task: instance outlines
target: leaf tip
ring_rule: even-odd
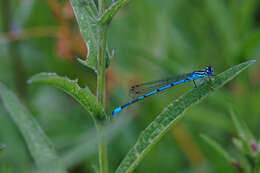
[[[85,65],[86,61],[80,58],[77,58],[77,60],[80,64]]]
[[[31,77],[27,80],[27,84],[31,84],[40,80],[44,78],[49,77],[57,76],[57,74],[53,72],[43,72],[36,74]]]
[[[91,69],[96,73],[97,73],[97,69],[92,67],[87,64],[87,60],[88,59],[84,60],[80,58],[77,58],[77,61],[81,64]]]
[[[250,60],[251,65],[252,64],[258,61],[257,59],[252,59],[254,60]]]
[[[0,151],[4,151],[2,150],[6,149],[7,146],[4,144],[3,143],[0,147]]]

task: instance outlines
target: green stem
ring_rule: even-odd
[[[107,173],[109,172],[108,168],[108,164],[107,149],[107,145],[105,139],[103,127],[99,125],[98,127],[99,143],[99,159],[100,173]]]
[[[105,75],[106,65],[105,67],[106,61],[105,57],[106,45],[106,35],[107,27],[105,26],[100,26],[99,31],[98,54],[98,64],[97,83],[97,95],[98,101],[104,108],[105,106]],[[108,173],[108,167],[106,143],[103,133],[103,125],[99,123],[98,127],[99,139],[99,159],[100,169],[100,173]]]
[[[97,98],[99,103],[104,107],[105,107],[105,82],[106,62],[106,35],[108,26],[105,24],[106,25],[101,25],[99,26],[98,35],[98,55],[97,60],[98,58],[97,77]],[[108,173],[108,166],[107,151],[107,147],[103,129],[103,124],[99,122],[98,121],[97,129],[98,127],[99,143],[99,157],[100,173]],[[106,0],[99,0],[98,2],[99,10],[99,14],[103,13],[106,7]]]

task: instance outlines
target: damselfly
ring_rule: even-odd
[[[209,66],[207,66],[205,70],[199,70],[188,73],[170,78],[145,83],[136,85],[131,87],[129,91],[131,96],[137,98],[132,101],[128,103],[113,110],[112,115],[114,116],[125,108],[152,95],[153,95],[167,89],[182,83],[193,81],[195,88],[202,83],[196,83],[195,80],[200,79],[204,84],[207,80],[211,80],[210,76],[212,76],[214,72],[213,68]]]

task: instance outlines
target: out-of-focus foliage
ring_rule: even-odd
[[[214,157],[211,158],[213,165],[220,171],[226,170],[226,172],[242,172],[251,173],[249,172],[259,173],[260,169],[259,168],[260,165],[259,160],[259,143],[255,138],[253,134],[250,131],[244,121],[238,119],[234,114],[234,112],[231,113],[231,114],[233,122],[236,127],[237,132],[239,136],[239,138],[233,138],[233,142],[236,148],[239,153],[236,157],[237,158],[232,158],[221,146],[221,145],[216,142],[208,137],[204,135],[201,135],[203,139],[210,148],[210,153],[215,151]]]
[[[115,56],[107,72],[107,101],[106,110],[109,114],[113,108],[129,101],[128,92],[128,87],[137,83],[165,77],[198,69],[203,69],[207,65],[213,66],[217,74],[229,67],[244,61],[260,57],[260,16],[259,12],[260,6],[258,0],[249,0],[245,1],[235,0],[204,0],[200,1],[180,0],[144,0],[142,1],[131,1],[125,8],[121,9],[110,24],[108,39],[109,47],[115,49]],[[96,78],[94,72],[81,65],[76,61],[77,57],[86,57],[87,50],[81,36],[69,2],[64,0],[48,0],[44,1],[28,0],[21,1],[13,0],[7,1],[1,0],[0,9],[0,81],[4,83],[17,93],[22,101],[31,111],[41,126],[53,142],[60,155],[69,151],[80,141],[79,137],[93,127],[93,123],[82,107],[68,96],[57,90],[47,86],[27,86],[25,81],[32,75],[43,71],[52,72],[75,79],[79,77],[79,84],[83,89],[87,84],[91,91],[95,92]],[[204,142],[200,137],[200,133],[206,134],[220,143],[228,154],[236,153],[232,143],[232,137],[237,135],[233,124],[229,117],[230,108],[236,110],[237,116],[242,118],[258,140],[260,127],[259,117],[260,113],[259,101],[260,95],[260,64],[255,65],[223,88],[213,93],[199,105],[195,106],[185,113],[186,117],[162,139],[139,165],[135,172],[178,172],[182,173],[195,172],[220,172],[221,168],[211,163],[210,157],[205,157]],[[139,134],[171,100],[183,94],[192,84],[187,85],[169,90],[166,96],[160,95],[149,98],[143,103],[134,105],[119,115],[123,117],[134,116],[133,120],[120,129],[119,135],[108,144],[110,170],[115,170],[128,151],[134,144]],[[29,152],[19,131],[8,115],[2,104],[0,104],[0,143],[6,145],[5,149],[0,152],[0,172],[28,172],[32,167],[32,162]],[[82,159],[75,165],[71,165],[70,172],[96,172],[97,154],[92,155]],[[207,155],[214,155],[215,151],[206,151]],[[237,158],[241,162],[246,162]]]
[[[48,162],[55,162],[59,160],[57,154],[48,138],[35,120],[34,118],[28,110],[20,103],[18,99],[6,86],[1,83],[0,84],[0,91],[1,89],[0,95],[6,109],[13,120],[19,129],[21,133],[25,140],[31,155],[35,162],[37,167],[43,167]],[[63,168],[56,165],[56,167],[52,167],[52,169],[49,169],[54,173],[63,173],[67,172]]]

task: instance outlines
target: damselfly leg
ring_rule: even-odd
[[[197,84],[196,84],[195,80],[193,80],[194,86],[194,88],[197,88]]]

